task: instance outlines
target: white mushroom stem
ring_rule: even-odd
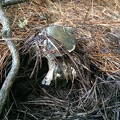
[[[42,84],[45,85],[50,85],[51,81],[53,80],[53,76],[54,70],[56,66],[56,64],[54,58],[50,59],[52,58],[48,58],[48,65],[49,69],[47,73],[47,74],[42,81]]]

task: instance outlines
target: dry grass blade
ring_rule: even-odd
[[[62,120],[67,119],[73,120],[74,119],[95,119],[100,120],[104,119],[109,120],[119,120],[120,96],[120,40],[119,42],[120,34],[120,9],[118,0],[97,0],[99,1],[92,0],[91,2],[88,0],[51,0],[33,0],[27,3],[16,5],[6,8],[7,16],[10,18],[13,32],[13,38],[15,38],[18,48],[20,51],[21,58],[23,62],[15,84],[13,87],[13,94],[8,101],[8,103],[5,108],[9,112],[3,111],[3,118],[10,119],[24,119],[28,120],[35,119],[41,119],[54,120],[58,119]],[[68,81],[65,86],[60,87],[59,85],[57,89],[53,84],[47,87],[40,85],[41,81],[44,75],[47,71],[47,62],[42,58],[43,62],[41,63],[42,52],[41,50],[43,46],[40,46],[40,43],[35,43],[33,39],[40,30],[40,29],[50,25],[53,24],[59,24],[65,26],[70,26],[75,29],[71,30],[75,35],[78,41],[77,46],[77,50],[71,53],[66,51],[63,45],[62,45],[54,39],[50,42],[56,42],[57,48],[55,45],[56,51],[62,54],[66,54],[60,59],[55,59],[55,61],[59,63],[64,62],[69,66],[73,63],[73,66],[76,70],[80,77],[73,79],[73,76],[70,76],[72,81]],[[5,75],[5,71],[8,71],[9,63],[9,57],[10,55],[8,50],[2,41],[0,41],[0,73],[2,79]],[[30,51],[36,44],[39,53],[31,55]],[[54,56],[53,52],[48,51],[51,54]],[[29,77],[32,72],[32,76],[30,79]],[[24,48],[23,54],[21,52]],[[34,74],[35,71],[38,74]],[[70,74],[72,72],[69,70]],[[5,113],[7,115],[4,117]],[[51,40],[51,36],[49,39]]]

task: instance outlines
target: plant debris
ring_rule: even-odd
[[[20,70],[17,76],[15,84],[14,84],[10,95],[2,115],[2,119],[13,119],[11,120],[22,119],[30,120],[32,119],[39,120],[43,119],[52,120],[57,119],[62,120],[69,119],[67,120],[82,119],[95,119],[99,120],[103,119],[108,120],[118,120],[120,117],[119,113],[120,109],[120,34],[120,12],[119,1],[113,0],[92,1],[76,0],[53,0],[55,1],[47,0],[32,0],[32,1],[15,5],[5,8],[6,13],[10,20],[14,39],[19,50],[21,58],[21,65]],[[60,25],[64,26],[69,29],[71,33],[75,35],[77,40],[77,49],[70,56],[76,56],[80,59],[77,61],[77,65],[80,71],[83,81],[79,77],[68,81],[62,84],[58,84],[56,85],[56,81],[49,86],[45,86],[41,85],[41,81],[44,77],[48,70],[47,61],[45,58],[41,58],[41,64],[38,63],[33,74],[31,78],[30,77],[34,67],[35,67],[36,55],[32,56],[29,51],[27,52],[22,50],[24,43],[34,37],[36,33],[41,32],[40,30],[50,25]],[[7,73],[9,71],[11,63],[9,50],[2,39],[0,41],[0,67],[1,85]],[[65,63],[71,63],[70,59]],[[65,55],[62,59],[66,59]]]

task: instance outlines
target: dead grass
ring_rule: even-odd
[[[116,0],[112,2],[110,1],[102,1],[98,4],[98,2],[94,1],[90,3],[77,0],[75,1],[71,1],[67,2],[59,1],[53,3],[48,0],[45,2],[35,0],[29,3],[24,3],[20,5],[17,5],[7,8],[8,13],[7,13],[11,21],[11,25],[13,30],[13,39],[19,41],[24,40],[28,37],[29,37],[34,33],[36,29],[39,29],[50,24],[61,24],[67,26],[71,26],[75,28],[77,28],[77,32],[76,36],[78,39],[82,39],[81,36],[87,37],[88,40],[89,38],[88,46],[87,46],[90,50],[92,45],[92,49],[96,49],[91,51],[90,52],[90,53],[97,65],[99,61],[102,65],[103,66],[98,65],[103,71],[110,72],[114,72],[120,70],[119,65],[120,61],[119,59],[120,55],[116,53],[118,46],[119,48],[119,43],[117,46],[117,43],[113,45],[114,40],[109,41],[105,40],[105,37],[107,33],[104,32],[107,31],[107,30],[113,32],[117,29],[119,29],[120,22],[119,11],[120,11],[118,1]],[[107,53],[101,52],[102,51],[106,51],[101,49],[106,49]],[[5,57],[3,56],[3,61]],[[98,5],[102,4],[102,6]],[[13,12],[14,10],[14,14],[12,14]],[[102,67],[105,66],[104,68]]]
[[[96,76],[100,71],[99,77],[93,78],[90,81],[90,85],[84,87],[78,82],[73,84],[72,91],[70,86],[64,87],[61,89],[54,89],[50,87],[46,88],[43,88],[39,85],[34,84],[30,84],[27,88],[33,88],[31,95],[32,95],[33,100],[28,101],[29,99],[24,102],[20,102],[13,94],[13,102],[9,102],[8,107],[6,107],[6,111],[4,114],[6,117],[15,119],[17,118],[22,119],[24,118],[29,120],[33,119],[37,120],[42,119],[75,119],[79,118],[84,119],[92,119],[96,118],[99,119],[112,120],[116,120],[119,116],[119,110],[120,106],[119,101],[120,96],[119,96],[120,64],[120,36],[115,37],[116,34],[120,34],[120,4],[118,0],[92,0],[90,2],[83,0],[66,0],[64,1],[56,0],[56,2],[52,2],[49,0],[34,0],[30,2],[12,6],[5,9],[7,14],[10,19],[13,33],[13,37],[19,49],[24,41],[31,36],[36,33],[36,31],[42,28],[51,24],[61,24],[65,26],[69,26],[75,29],[74,33],[79,42],[89,54],[90,61],[100,69],[95,70]],[[2,70],[8,62],[9,58],[9,51],[7,47],[3,41],[0,41],[0,75],[2,79]],[[111,77],[111,81],[106,81],[103,75],[108,75]],[[111,39],[110,33],[114,34]],[[22,74],[21,76],[27,76],[25,71],[25,75]],[[70,96],[68,95],[71,90]]]

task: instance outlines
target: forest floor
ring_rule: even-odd
[[[55,0],[52,2],[49,0],[33,0],[30,2],[22,3],[17,5],[13,5],[5,8],[5,11],[10,20],[12,30],[13,38],[20,53],[21,59],[21,66],[14,85],[13,86],[3,112],[3,119],[8,120],[52,120],[57,119],[62,120],[66,119],[71,120],[103,120],[120,120],[120,2],[117,0],[85,0]],[[81,85],[77,80],[68,83],[64,86],[53,87],[52,85],[46,87],[41,85],[41,80],[46,71],[46,69],[44,73],[42,70],[46,64],[46,60],[43,64],[39,72],[41,72],[40,75],[34,75],[30,78],[31,73],[34,66],[33,65],[34,61],[31,62],[29,55],[21,52],[21,49],[25,41],[32,36],[36,34],[36,30],[37,31],[43,28],[52,24],[65,26],[70,27],[78,42],[82,47],[85,55],[81,61],[87,60],[87,62],[83,62],[84,65],[89,64],[92,73],[85,75],[89,82]],[[1,38],[0,45],[0,72],[1,84],[4,79],[8,70],[10,69],[11,60],[9,50],[4,42]],[[84,58],[86,56],[88,58]]]

